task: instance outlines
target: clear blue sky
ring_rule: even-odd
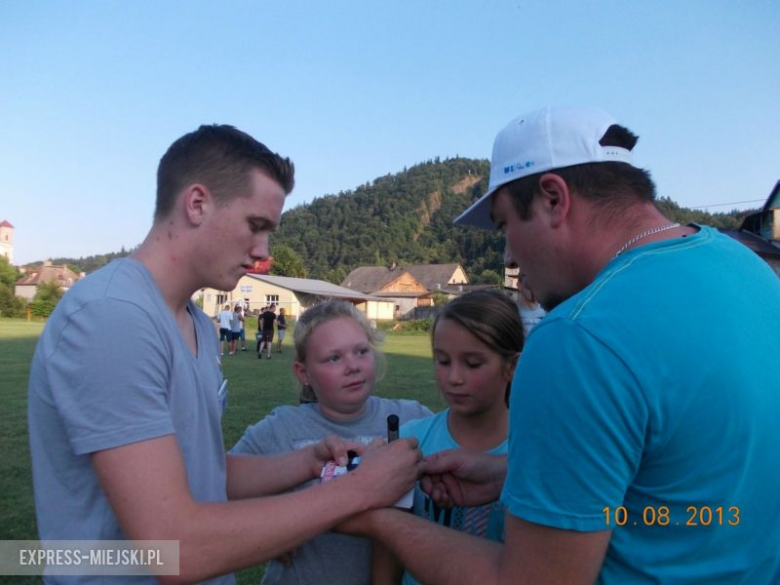
[[[0,4],[0,217],[15,225],[15,263],[105,253],[140,244],[151,224],[157,162],[172,141],[203,123],[232,123],[297,163],[297,185],[286,208],[347,189],[437,156],[489,157],[494,134],[517,114],[549,104],[601,106],[641,136],[634,160],[652,172],[661,193],[688,207],[765,199],[780,173],[780,1],[686,0],[671,3],[630,0],[344,1],[172,1],[146,2],[109,0],[55,1],[3,0]],[[709,208],[712,212],[759,205],[754,203]]]

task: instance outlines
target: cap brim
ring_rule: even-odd
[[[497,189],[493,189],[488,191],[478,200],[457,217],[453,222],[455,225],[470,226],[488,230],[495,230],[497,227],[491,217],[491,211],[492,197]]]

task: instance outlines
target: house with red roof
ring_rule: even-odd
[[[63,291],[67,291],[78,279],[84,277],[83,273],[77,274],[65,265],[54,265],[48,259],[42,266],[31,268],[15,283],[14,292],[16,296],[25,298],[30,300],[34,299],[36,293],[39,285],[45,283],[57,283]]]

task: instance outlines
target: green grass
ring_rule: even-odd
[[[26,421],[27,387],[30,363],[36,342],[44,323],[18,320],[0,319],[0,405],[0,492],[0,539],[7,540],[37,539],[32,491],[31,470]],[[33,583],[40,582],[38,578],[0,577],[0,583]]]
[[[36,342],[44,324],[38,322],[28,323],[21,320],[0,319],[0,452],[0,540],[37,539],[34,512],[26,414],[29,368]],[[278,404],[298,404],[298,389],[292,374],[293,349],[290,329],[281,354],[273,353],[271,360],[256,358],[254,335],[257,323],[247,320],[247,351],[223,358],[223,371],[229,382],[229,403],[223,419],[224,448],[230,449],[238,440],[246,428],[266,415]],[[434,380],[429,337],[425,334],[389,335],[383,348],[387,359],[386,374],[377,386],[376,394],[383,397],[416,399],[438,412],[444,407]],[[262,575],[262,566],[239,572],[236,581],[241,585],[258,584]],[[0,577],[0,583],[39,583],[38,578]]]

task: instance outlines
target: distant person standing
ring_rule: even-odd
[[[274,323],[276,319],[275,306],[271,305],[262,313],[259,322],[259,328],[261,331],[261,342],[258,348],[258,359],[262,359],[262,353],[263,349],[267,349],[267,358],[271,360],[271,356],[274,333]]]
[[[231,315],[231,332],[230,351],[230,355],[234,355],[238,348],[238,340],[240,339],[241,331],[243,324],[243,318],[240,312],[240,305],[236,305],[232,314]]]
[[[285,337],[286,329],[286,322],[285,309],[280,307],[280,312],[277,321],[277,353],[281,354],[281,349],[282,343]]]
[[[225,350],[225,343],[228,343],[228,349],[229,351],[232,340],[232,332],[231,323],[233,314],[230,310],[230,305],[225,303],[223,310],[218,314],[219,328],[219,334],[221,355],[224,356]]]
[[[258,310],[257,326],[257,330],[255,334],[256,344],[256,350],[259,356],[261,350],[262,344],[262,315],[267,309],[267,305]]]
[[[524,331],[524,335],[526,338],[537,323],[546,315],[546,312],[537,301],[533,292],[524,280],[525,275],[521,273],[518,275],[519,287],[519,293],[517,301],[518,310]],[[504,253],[504,264],[507,269],[515,269],[520,270],[520,267],[507,247]]]
[[[522,283],[519,292],[518,304],[519,312],[524,331],[526,337],[531,331],[541,320],[546,314],[546,312],[537,301],[533,292],[528,286]]]
[[[240,324],[239,340],[241,343],[241,351],[247,351],[246,344],[245,321],[245,315],[243,306],[239,303],[237,306],[237,313],[239,318]],[[239,349],[236,347],[236,351]]]

